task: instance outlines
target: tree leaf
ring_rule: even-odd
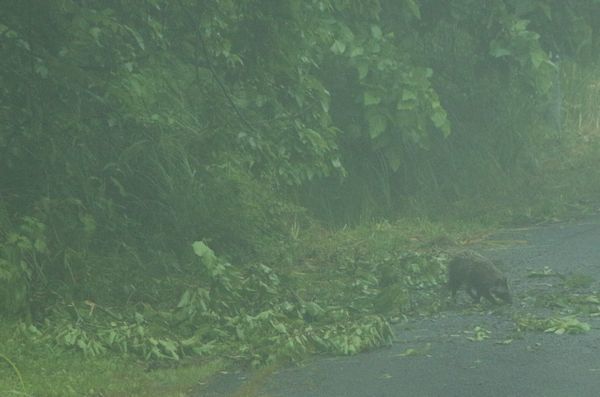
[[[368,91],[367,90],[364,94],[363,102],[365,106],[368,106],[377,105],[381,102],[381,98],[376,94],[372,92]]]
[[[367,63],[366,62],[362,62],[357,65],[358,75],[359,73],[359,79],[362,80],[367,76],[369,69],[369,67]]]
[[[337,55],[339,55],[343,54],[346,48],[346,45],[342,42],[336,39],[330,48],[333,53]]]
[[[400,167],[402,164],[402,156],[399,150],[393,150],[393,148],[387,148],[389,149],[385,151],[385,156],[390,167],[394,172],[398,171]]]
[[[530,54],[531,60],[533,64],[536,69],[540,67],[541,64],[549,60],[547,55],[543,50],[539,49],[534,49],[536,50],[532,50]]]
[[[493,40],[490,44],[490,55],[496,58],[500,58],[512,54],[512,51],[507,48],[506,48],[499,43],[495,40]]]
[[[200,257],[203,257],[207,255],[214,255],[213,251],[203,242],[201,241],[195,241],[192,245],[195,254]]]
[[[448,121],[447,117],[446,119],[446,114],[447,113],[442,110],[436,110],[431,116],[431,121],[433,121],[433,125],[434,125],[438,128],[442,128]]]
[[[417,100],[417,96],[414,91],[408,90],[409,89],[404,89],[402,93],[402,101],[404,101]]]
[[[144,41],[142,37],[138,32],[131,28],[125,25],[124,24],[125,29],[129,31],[132,35],[136,41],[140,49],[145,50],[145,46]]]
[[[101,34],[101,29],[97,27],[94,27],[89,29],[89,33],[91,34],[95,41],[100,47],[101,45],[101,44],[99,40],[100,32]]]
[[[374,38],[378,40],[382,38],[382,32],[381,28],[377,25],[372,25],[371,28],[371,33]]]
[[[434,124],[436,128],[440,129],[445,132],[449,132],[449,125],[446,113],[443,109],[439,108],[441,109],[436,109],[432,115],[431,114],[431,119]]]
[[[369,134],[371,139],[375,139],[385,131],[387,127],[387,121],[384,115],[377,113],[370,113],[367,117],[368,124],[369,128]]]
[[[414,1],[416,0],[405,0],[406,4],[410,10],[411,12],[417,19],[421,19],[420,9],[418,4]]]
[[[350,57],[354,57],[359,56],[364,54],[364,49],[361,47],[355,47],[351,50],[350,55]]]

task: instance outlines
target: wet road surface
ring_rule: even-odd
[[[252,391],[241,392],[252,379],[253,374],[231,373],[217,377],[211,385],[198,391],[196,396],[221,397],[234,395],[276,397],[352,397],[445,396],[449,397],[494,396],[571,396],[575,397],[600,396],[600,316],[576,315],[578,319],[589,324],[593,329],[583,334],[558,335],[534,331],[517,333],[514,319],[515,313],[533,313],[544,311],[532,303],[532,291],[551,292],[557,288],[558,278],[527,278],[530,272],[542,272],[546,267],[565,275],[574,274],[594,278],[581,294],[598,294],[600,288],[600,216],[584,220],[534,227],[501,231],[490,238],[481,251],[488,256],[503,260],[516,299],[513,306],[473,310],[466,303],[433,317],[412,319],[395,326],[397,341],[392,347],[350,357],[318,358],[297,367],[280,369],[251,387]],[[487,337],[475,341],[478,330]]]

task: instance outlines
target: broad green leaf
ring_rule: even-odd
[[[493,46],[491,50],[490,49],[490,54],[494,57],[498,58],[501,57],[511,55],[512,53],[510,50],[499,46]]]
[[[416,0],[405,0],[406,3],[411,12],[417,19],[421,19],[421,17],[419,5],[414,1]]]
[[[90,28],[89,32],[92,36],[96,42],[96,43],[100,45],[99,41],[99,37],[101,32],[101,29],[97,27],[92,27],[94,28]]]
[[[349,27],[344,24],[342,24],[337,26],[341,27],[340,28],[340,38],[341,38],[346,42],[350,42],[354,41],[354,35]]]
[[[548,57],[546,53],[540,49],[536,49],[536,50],[531,51],[530,56],[531,56],[531,60],[533,64],[536,69],[543,63],[546,61],[548,61]]]
[[[330,48],[333,53],[337,55],[339,55],[343,54],[346,48],[346,45],[342,42],[336,39]]]
[[[12,38],[17,38],[19,37],[18,33],[13,30],[9,30],[5,33],[3,34],[6,36],[4,37],[14,39]],[[19,40],[18,43],[20,45],[24,44],[24,48],[25,48],[30,51],[30,47],[28,43],[23,40]]]
[[[322,150],[327,148],[327,145],[325,141],[321,135],[312,129],[308,128],[304,128],[301,133],[303,137],[307,139],[311,143],[313,147],[318,148]]]
[[[329,99],[327,98],[323,98],[320,100],[321,108],[324,111],[322,112],[328,113],[329,111]]]
[[[542,10],[547,19],[551,22],[552,18],[551,6],[540,1],[541,2],[537,2],[538,7]]]
[[[364,94],[363,102],[365,106],[377,105],[381,102],[381,98],[379,96],[372,92],[366,91]]]
[[[381,28],[377,25],[372,25],[371,28],[371,33],[374,38],[378,40],[382,38],[382,32]]]
[[[417,95],[413,91],[406,89],[404,89],[402,95],[402,101],[418,100],[417,99]]]
[[[80,220],[83,225],[84,232],[88,234],[93,233],[96,229],[96,222],[92,215],[86,214],[80,216]]]
[[[391,169],[395,172],[399,170],[401,165],[402,165],[402,158],[401,154],[399,150],[393,150],[393,148],[389,148],[389,149],[385,151],[385,156],[389,165]]]
[[[121,182],[112,176],[110,178],[111,183],[112,182],[119,192],[120,195],[124,197],[128,195],[128,194],[125,188]]]
[[[279,322],[272,324],[274,329],[278,331],[279,333],[283,334],[287,334],[287,330],[284,324]]]
[[[36,64],[34,68],[35,72],[43,78],[47,78],[48,76],[48,70],[46,66],[42,64]]]
[[[304,307],[307,313],[311,316],[315,318],[321,316],[325,312],[323,308],[316,303],[317,302],[306,302],[305,306]]]
[[[135,76],[131,78],[130,77],[129,81],[131,92],[135,94],[135,96],[139,97],[144,96],[145,92],[142,86],[138,80]]]
[[[396,109],[399,110],[405,111],[408,110],[412,110],[416,107],[416,103],[413,101],[405,101],[399,100],[397,103]]]
[[[431,117],[431,121],[433,121],[433,124],[443,132],[446,138],[450,133],[450,123],[448,122],[448,118],[444,110],[440,108],[440,109],[435,110]]]
[[[350,57],[354,57],[359,56],[364,54],[364,49],[361,47],[355,47],[351,50],[350,55]]]
[[[512,51],[507,48],[506,48],[501,45],[496,41],[492,41],[490,45],[490,55],[496,58],[505,57],[503,56],[511,55]]]
[[[369,69],[369,67],[367,63],[365,61],[364,63],[360,63],[357,65],[357,69],[359,74],[359,79],[362,80],[367,76]]]
[[[513,29],[518,32],[521,31],[525,31],[530,21],[528,20],[522,19],[513,24]]]
[[[37,238],[34,242],[33,247],[36,252],[42,253],[46,253],[47,251],[47,246],[44,240],[38,239]]]
[[[448,121],[446,115],[446,113],[442,110],[441,109],[434,111],[434,112],[431,116],[431,120],[432,120],[436,128],[440,128],[441,129]]]
[[[178,308],[181,308],[189,305],[191,301],[191,294],[189,290],[185,290],[178,304],[177,305]]]
[[[126,30],[128,30],[133,36],[140,49],[145,50],[145,46],[144,41],[142,37],[138,32],[131,28],[127,26],[124,26]]]
[[[214,255],[214,253],[204,242],[200,241],[195,241],[192,245],[194,252],[197,256],[202,257],[209,255]]]
[[[369,135],[371,139],[375,139],[385,131],[387,127],[387,121],[384,115],[377,113],[370,113],[367,117],[368,126],[369,130]]]

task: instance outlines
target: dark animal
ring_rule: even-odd
[[[482,296],[489,301],[495,304],[499,303],[498,299],[510,304],[512,300],[506,277],[498,270],[493,261],[477,253],[470,251],[464,251],[453,256],[448,265],[448,286],[452,294],[453,299],[455,300],[457,291],[463,286],[467,292],[475,302],[480,302]]]

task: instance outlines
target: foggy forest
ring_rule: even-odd
[[[523,391],[524,383],[486,393],[456,385],[456,394],[442,386],[449,367],[465,358],[464,368],[484,367],[488,353],[503,374],[524,356],[548,363],[571,359],[583,365],[577,387],[587,387],[599,371],[600,252],[600,1],[596,0],[140,0],[2,0],[0,4],[0,396],[391,396],[476,395],[554,395]],[[556,340],[597,349],[593,356],[559,353]],[[350,367],[334,375],[327,360],[374,369],[371,376]],[[586,396],[589,389],[556,389],[556,395]],[[462,353],[451,353],[449,341],[460,340]],[[467,371],[464,379],[481,379]],[[393,357],[393,367],[380,357]]]

